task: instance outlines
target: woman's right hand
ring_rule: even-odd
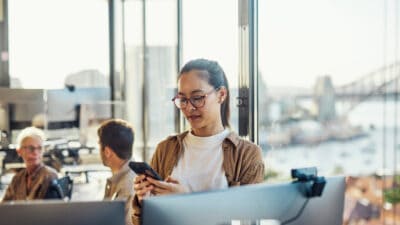
[[[148,181],[147,180],[145,175],[137,175],[134,179],[134,187],[135,193],[137,196],[140,204],[141,204],[143,199],[150,195],[151,191],[154,187],[155,186]]]

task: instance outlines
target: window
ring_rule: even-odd
[[[37,0],[33,1],[25,0],[14,0],[8,1],[9,7],[9,46],[11,87],[24,88],[49,89],[63,88],[68,76],[69,82],[87,86],[108,86],[109,60],[108,35],[108,6],[107,1],[91,0]]]
[[[186,0],[182,0],[183,46],[183,63],[196,58],[205,58],[217,61],[225,71],[230,87],[231,94],[230,99],[231,118],[230,123],[232,128],[237,131],[238,129],[238,110],[236,106],[236,98],[238,95],[238,43],[238,1],[224,0],[220,1],[204,0],[206,1]]]
[[[394,207],[383,200],[382,191],[386,192],[396,185],[394,177],[398,172],[399,152],[398,142],[399,138],[397,113],[400,109],[396,95],[399,90],[396,84],[400,68],[399,59],[399,39],[394,32],[399,30],[398,16],[399,10],[394,7],[394,1],[387,1],[387,5],[381,1],[334,1],[330,0],[282,1],[259,1],[259,61],[260,81],[259,104],[260,112],[259,129],[260,133],[259,140],[265,154],[268,168],[267,176],[281,179],[289,176],[290,168],[316,166],[322,175],[332,175],[339,174],[353,176],[348,182],[346,197],[345,220],[355,222],[360,219],[371,221],[380,221],[379,214],[385,217],[392,215]],[[370,211],[367,218],[357,218],[358,207],[368,207]],[[367,202],[368,206],[362,205],[362,201]]]

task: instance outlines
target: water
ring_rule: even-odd
[[[362,126],[367,135],[356,139],[345,141],[333,141],[325,142],[312,146],[302,145],[274,148],[268,150],[265,154],[265,160],[267,168],[273,170],[286,177],[290,175],[290,169],[295,168],[317,166],[320,175],[344,174],[349,175],[368,175],[385,172],[391,174],[395,171],[400,172],[400,153],[399,149],[400,139],[399,118],[395,119],[395,107],[400,115],[400,103],[396,105],[394,101],[387,101],[386,104],[382,101],[368,101],[359,105],[348,115],[348,119],[352,125],[358,126]],[[386,110],[385,120],[384,118],[384,106]],[[396,127],[397,129],[397,137],[395,138]],[[384,132],[386,141],[384,143]]]

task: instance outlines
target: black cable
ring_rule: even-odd
[[[296,220],[300,217],[309,201],[309,198],[307,198],[305,202],[304,202],[302,207],[301,208],[295,216],[281,223],[281,225],[289,224],[290,223]]]

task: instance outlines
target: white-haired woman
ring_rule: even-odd
[[[17,139],[18,146],[16,150],[18,154],[24,161],[26,167],[17,173],[13,178],[4,195],[3,201],[28,200],[42,199],[46,196],[47,190],[52,180],[57,178],[57,174],[55,170],[49,167],[44,165],[42,161],[43,145],[45,138],[43,131],[34,127],[29,127],[22,130]]]

